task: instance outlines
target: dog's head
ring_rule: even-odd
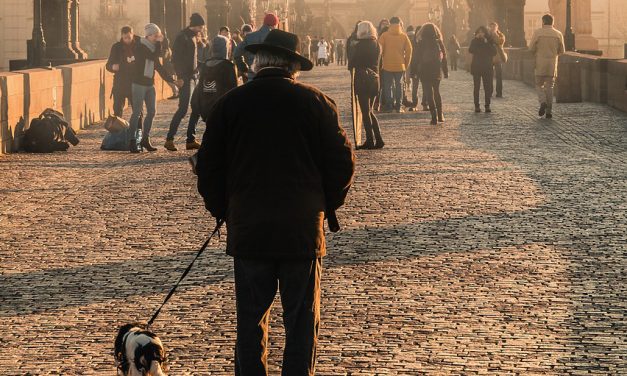
[[[142,329],[142,324],[128,324],[121,327],[115,340],[115,346],[114,351],[116,367],[119,375],[123,376],[139,374],[147,376],[165,376],[166,368],[166,359],[165,350],[159,338],[153,333]]]

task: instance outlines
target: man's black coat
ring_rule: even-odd
[[[131,98],[131,89],[133,69],[135,62],[135,55],[127,57],[125,53],[125,45],[121,40],[113,44],[105,67],[110,72],[114,74],[112,92],[121,95]],[[140,36],[134,36],[133,44],[130,48],[134,51],[135,47],[140,43]],[[119,65],[119,71],[114,71],[112,67],[115,63]]]
[[[217,102],[211,113],[198,156],[198,188],[205,201],[206,208],[217,218],[226,218],[228,227],[227,253],[236,257],[274,259],[310,259],[324,256],[326,252],[323,224],[325,212],[337,209],[342,206],[351,184],[354,171],[354,154],[344,131],[339,124],[337,107],[331,99],[315,88],[296,82],[283,69],[268,68],[261,71],[254,80],[229,92]]]

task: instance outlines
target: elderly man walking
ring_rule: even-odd
[[[554,20],[552,15],[547,14],[542,17],[543,23],[543,27],[535,31],[529,46],[530,51],[534,54],[536,64],[535,68],[536,86],[540,103],[539,114],[541,118],[544,114],[548,120],[552,117],[553,90],[558,71],[558,58],[565,50],[564,42],[562,33],[553,27]]]
[[[198,188],[208,210],[219,220],[225,219],[228,229],[226,253],[234,257],[237,330],[235,357],[235,375],[267,375],[267,350],[270,310],[278,288],[280,292],[286,336],[282,368],[283,376],[314,375],[318,332],[320,321],[320,282],[323,256],[326,252],[323,224],[325,215],[329,216],[344,204],[354,173],[354,157],[350,143],[340,125],[337,106],[331,99],[318,90],[294,80],[298,70],[312,70],[312,62],[296,52],[299,41],[296,35],[280,30],[272,30],[261,44],[247,45],[247,50],[255,55],[255,78],[244,85],[230,91],[217,101],[211,112],[198,157]]]

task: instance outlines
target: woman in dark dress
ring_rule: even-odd
[[[496,46],[491,37],[486,27],[481,26],[475,31],[475,36],[471,42],[469,48],[469,53],[472,54],[471,73],[473,75],[475,112],[481,112],[479,97],[481,83],[483,80],[483,86],[485,94],[485,112],[491,112],[490,104],[493,91],[493,77],[494,73],[493,64],[493,59],[497,52]]]
[[[374,109],[375,99],[379,91],[379,63],[381,52],[377,39],[377,33],[375,28],[371,22],[364,21],[358,24],[357,31],[357,41],[352,48],[352,52],[348,62],[349,70],[355,70],[355,91],[362,115],[363,119],[363,123],[366,135],[366,140],[364,144],[356,147],[359,149],[376,149],[383,148],[384,144],[381,134],[378,120],[374,113]]]
[[[440,92],[440,84],[442,77],[448,78],[448,67],[446,50],[442,41],[441,33],[438,27],[432,23],[427,23],[420,29],[420,38],[417,44],[415,53],[418,72],[423,88],[425,97],[428,104],[432,119],[430,124],[435,125],[439,122],[444,122],[442,103]]]

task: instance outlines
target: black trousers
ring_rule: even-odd
[[[365,92],[355,91],[362,115],[364,129],[366,133],[366,144],[371,144],[375,142],[379,144],[383,141],[382,138],[380,129],[378,119],[374,113],[374,108],[376,95],[370,95],[364,91]]]
[[[502,64],[498,63],[494,65],[494,71],[496,82],[496,95],[497,97],[501,97],[503,93],[503,79]]]
[[[126,100],[128,99],[128,102],[130,106],[131,104],[131,97],[130,93],[125,93],[114,91],[112,95],[113,95],[113,107],[114,115],[120,117],[122,117],[124,108],[126,104]]]
[[[422,82],[424,95],[426,101],[432,114],[437,110],[441,111],[442,107],[442,101],[440,91],[440,79],[422,79],[421,82]]]
[[[479,106],[479,96],[481,83],[483,80],[483,86],[485,94],[485,105],[488,106],[490,105],[493,92],[493,70],[488,70],[478,74],[473,74],[474,90],[474,100],[475,106]]]
[[[268,375],[267,369],[269,320],[272,304],[278,288],[283,309],[283,319],[286,335],[282,366],[282,376],[305,376],[314,375],[318,334],[320,321],[320,282],[322,267],[322,259],[302,260],[259,260],[234,258],[237,320],[237,336],[235,354],[235,376],[251,376]]]

